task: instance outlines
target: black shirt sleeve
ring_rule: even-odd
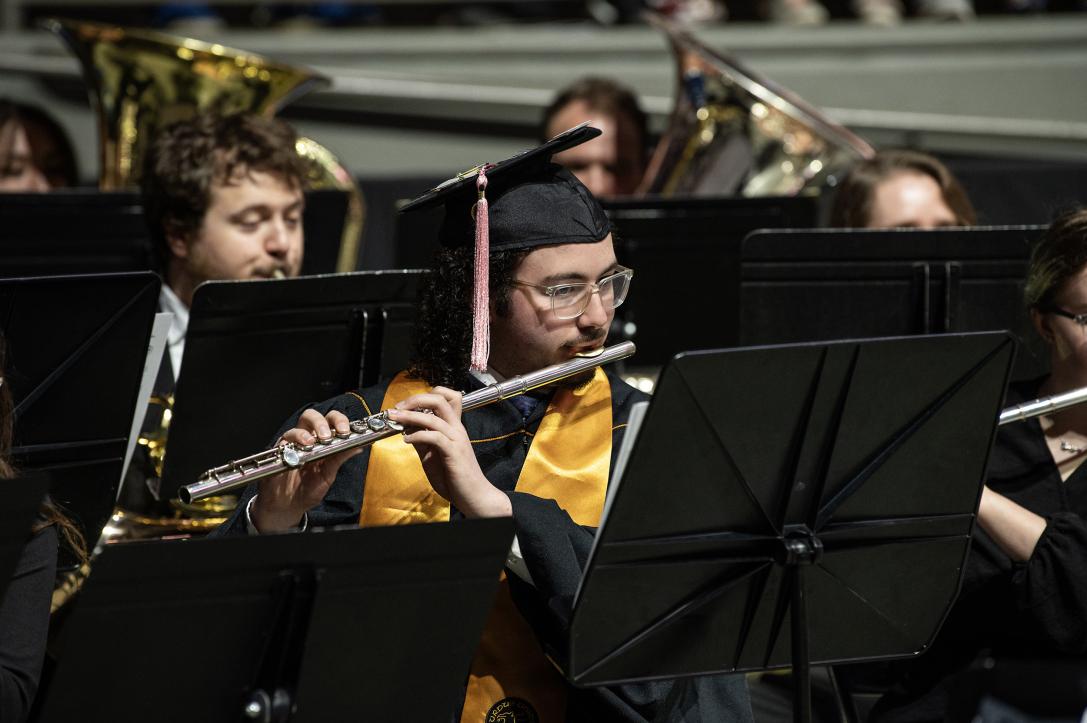
[[[33,535],[27,543],[0,606],[0,719],[5,723],[25,720],[35,696],[44,659],[50,616],[50,607],[55,577],[58,542],[56,530],[50,526]]]
[[[1047,526],[1037,544],[1031,559],[1014,573],[1013,580],[1018,605],[1035,624],[1035,633],[1059,652],[1075,655],[1087,655],[1087,532],[1087,523],[1075,513],[1062,512],[1050,515],[1047,520]]]

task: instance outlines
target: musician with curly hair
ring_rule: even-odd
[[[625,299],[633,274],[616,260],[609,220],[588,190],[568,171],[550,162],[551,154],[597,135],[595,129],[582,127],[530,152],[442,186],[409,206],[446,205],[440,252],[420,307],[415,358],[409,369],[375,388],[347,394],[302,412],[283,427],[281,439],[306,445],[347,430],[349,421],[386,408],[407,433],[251,485],[223,533],[250,534],[337,524],[374,525],[429,523],[512,515],[518,539],[467,679],[458,720],[598,720],[621,721],[678,720],[751,721],[751,713],[743,676],[701,678],[690,684],[667,717],[661,713],[671,682],[582,690],[568,685],[546,656],[562,658],[570,607],[603,507],[604,497],[632,404],[646,397],[603,368],[539,391],[461,414],[461,392],[595,352],[604,346],[615,309]],[[431,624],[456,624],[437,613]],[[475,252],[487,243],[489,255]]]
[[[163,278],[159,309],[173,315],[167,338],[167,348],[153,388],[153,397],[165,398],[172,394],[181,370],[190,307],[196,287],[206,281],[294,277],[300,273],[304,249],[302,217],[308,162],[295,151],[296,133],[285,121],[247,114],[221,116],[204,114],[171,124],[156,135],[146,155],[141,187],[144,212],[157,268]],[[164,504],[157,501],[159,479],[144,447],[137,447],[119,502],[122,507],[139,512],[166,511]],[[150,404],[142,431],[154,435],[161,427],[162,405]]]

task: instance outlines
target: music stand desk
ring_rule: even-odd
[[[0,280],[0,327],[7,344],[6,383],[10,383],[15,403],[13,458],[18,469],[50,471],[52,481],[50,492],[58,503],[76,515],[91,546],[114,508],[134,412],[144,401],[137,398],[160,289],[159,277],[149,272]]]
[[[141,271],[155,268],[155,254],[139,194],[128,191],[111,192],[90,188],[74,188],[42,193],[0,194],[0,218],[4,219],[0,233],[0,277],[17,277]],[[303,215],[306,248],[302,268],[304,275],[336,272],[347,203],[346,193],[336,190],[314,190],[306,193],[306,208]]]
[[[271,710],[268,720],[254,713],[249,719],[317,723],[341,721],[450,720],[454,716],[513,535],[512,519],[493,519],[440,524],[343,529],[244,537],[120,543],[104,548],[63,631],[58,666],[43,707],[42,722],[79,720],[233,722],[253,705]],[[103,665],[102,652],[109,651],[110,663]]]
[[[755,229],[808,227],[815,223],[816,201],[815,197],[652,197],[603,200],[603,205],[615,228],[615,249],[618,261],[634,269],[637,277],[631,295],[615,313],[619,330],[638,344],[639,352],[635,361],[640,366],[659,367],[681,349],[714,348],[735,345],[738,333],[733,316],[718,309],[733,310],[737,303],[740,249],[744,237]]]
[[[1020,344],[1015,377],[1034,377],[1048,369],[1048,356],[1037,339],[1022,303],[1022,290],[1031,242],[1044,232],[1045,226],[1014,226],[934,229],[832,229],[762,230],[751,233],[743,242],[738,312],[739,343],[744,346],[916,334],[949,333],[1010,329]]]
[[[381,376],[390,376],[407,365],[415,313],[415,298],[425,271],[409,270],[365,272],[257,281],[215,281],[202,284],[194,294],[164,463],[161,497],[172,498],[180,486],[192,483],[207,469],[264,449],[280,424],[304,405],[316,403],[344,392],[374,384]]]
[[[575,602],[567,673],[575,684],[590,685],[793,667],[798,683],[797,719],[809,720],[808,665],[915,655],[930,644],[957,593],[1015,345],[1005,333],[986,333],[682,353],[665,368],[611,504],[602,523]]]
[[[0,276],[9,278],[35,276],[143,271],[152,268],[151,246],[139,195],[132,192],[105,192],[94,189],[79,188],[29,194],[0,194],[0,218],[4,219],[0,233]]]

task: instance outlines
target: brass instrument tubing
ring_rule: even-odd
[[[1037,417],[1064,408],[1087,402],[1087,386],[1029,401],[1002,410],[999,416],[998,426]]]
[[[404,431],[402,427],[389,419],[385,410],[364,419],[351,421],[351,432],[345,437],[336,436],[307,448],[288,443],[254,455],[233,461],[205,472],[197,482],[179,489],[179,497],[185,504],[209,496],[222,494],[250,483],[357,447],[366,446]],[[635,350],[634,343],[626,341],[589,354],[579,355],[567,362],[561,363],[490,385],[464,395],[462,402],[462,411],[466,412],[501,400],[520,395],[611,362],[631,356]]]

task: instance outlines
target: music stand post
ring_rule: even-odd
[[[810,721],[810,666],[916,655],[930,644],[957,594],[1015,344],[1005,332],[793,345],[680,354],[667,365],[641,427],[652,432],[636,440],[598,535],[575,602],[566,674],[577,685],[599,685],[793,667],[796,679],[794,718]]]

